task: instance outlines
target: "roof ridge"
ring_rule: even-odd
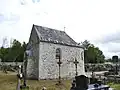
[[[45,26],[43,26],[32,24],[35,26],[45,28],[52,30],[63,32],[65,33],[65,31],[59,30],[54,28],[50,28]]]
[[[73,39],[64,31],[59,30],[47,27],[43,26],[33,25],[33,26],[37,33],[40,41],[45,42],[50,42],[64,45],[78,46],[76,41],[73,40],[75,39]]]

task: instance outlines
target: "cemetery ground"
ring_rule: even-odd
[[[58,86],[57,84],[56,86],[57,80],[56,81],[54,80],[39,80],[41,81],[35,80],[27,80],[27,85],[28,85],[30,89],[28,90],[42,90],[43,87],[46,87],[47,89],[48,90],[70,90],[71,85],[71,81],[68,80],[62,81],[63,85]],[[0,71],[0,90],[16,90],[17,82],[17,78],[16,73],[7,72],[9,73],[7,74],[6,74]]]
[[[47,89],[48,90],[70,90],[71,85],[71,81],[70,80],[66,80],[62,81],[63,85],[58,86],[57,84],[56,86],[57,80],[56,81],[54,80],[39,80],[41,81],[35,80],[27,80],[27,85],[28,85],[30,89],[28,90],[42,90],[43,87],[46,87]],[[16,73],[7,72],[9,73],[7,74],[6,74],[0,71],[0,90],[16,90],[17,82],[17,78]],[[111,85],[109,86],[116,89],[114,90],[120,90],[120,84],[109,83],[108,85]]]

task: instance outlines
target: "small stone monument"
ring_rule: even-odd
[[[0,63],[1,65],[2,60],[0,57]]]
[[[96,75],[93,71],[92,73],[92,77],[90,79],[90,84],[98,83],[97,82],[97,80]]]
[[[71,86],[70,90],[87,90],[88,88],[88,79],[85,75],[81,75],[79,76],[75,76],[75,80],[73,80],[72,84],[72,88]]]

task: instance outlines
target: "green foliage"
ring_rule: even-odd
[[[112,60],[113,59],[109,58],[104,61],[108,62],[112,62]]]
[[[114,59],[113,60],[113,56],[112,58],[106,59],[106,62],[113,62],[111,63],[119,62],[120,60],[120,58]]]
[[[8,57],[9,48],[7,48],[1,47],[0,52],[0,58],[3,60],[1,61],[5,61]]]
[[[85,63],[103,63],[104,61],[105,56],[104,56],[102,51],[97,47],[96,47],[88,41],[86,39],[83,43],[82,41],[82,45],[85,49],[85,55],[84,53],[85,57]]]
[[[22,45],[18,40],[17,42],[16,38],[13,42],[11,47],[7,48],[1,47],[0,50],[0,57],[2,60],[2,62],[13,62],[11,61],[22,62],[23,60],[24,52],[26,49],[27,44],[26,44],[24,41]]]

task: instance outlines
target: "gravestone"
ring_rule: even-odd
[[[76,83],[76,89],[74,90],[87,90],[88,88],[88,78],[86,76],[82,75],[78,76],[75,77]]]
[[[88,84],[88,77],[87,77],[83,75],[79,75],[81,76],[76,76],[74,81],[72,82],[72,86],[70,90],[113,90],[107,85],[101,84],[101,81],[97,81],[97,83],[92,84]]]

